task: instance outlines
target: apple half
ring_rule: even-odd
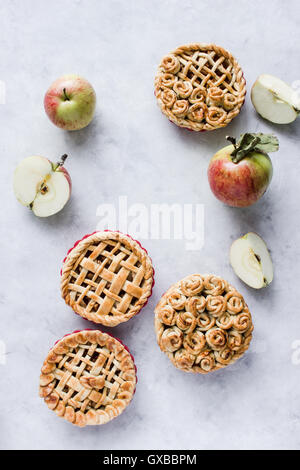
[[[233,242],[230,251],[230,262],[234,271],[239,278],[248,285],[253,288],[258,289],[265,287],[271,283],[273,279],[273,266],[270,254],[266,244],[262,238],[257,233],[250,232]]]
[[[251,91],[251,98],[253,105],[258,113],[264,118],[276,124],[287,124],[292,122],[296,119],[300,112],[300,98],[293,88],[277,77],[267,74],[261,74],[254,84]]]
[[[50,161],[46,158],[41,156],[30,156],[21,161],[15,170],[13,184],[14,192],[17,199],[21,204],[30,208],[37,217],[47,217],[55,214],[61,210],[65,205],[70,197],[71,191],[71,179],[69,174],[63,165],[67,155],[63,155],[61,161],[55,164]]]

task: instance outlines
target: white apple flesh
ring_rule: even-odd
[[[296,119],[300,112],[300,100],[294,89],[280,79],[274,76],[266,74],[261,74],[254,84],[251,91],[251,98],[253,105],[258,113],[264,118],[276,124],[287,124],[292,122]]]
[[[62,166],[66,156],[62,157],[62,163],[54,164],[46,158],[41,156],[32,156],[26,158],[20,162],[15,171],[14,176],[13,186],[16,197],[21,204],[30,208],[37,217],[47,217],[55,214],[61,210],[65,205],[70,197],[71,191],[71,179],[69,174],[66,169]]]
[[[271,283],[273,279],[273,266],[270,254],[266,244],[262,238],[255,233],[251,232],[233,242],[230,251],[230,262],[234,271],[239,278],[248,285],[253,288],[258,289],[265,287]]]

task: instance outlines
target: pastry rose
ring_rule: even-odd
[[[184,337],[183,345],[187,352],[194,355],[198,355],[203,349],[205,346],[206,342],[205,335],[197,328],[195,331],[189,334]]]
[[[198,87],[193,89],[193,91],[190,97],[189,98],[190,103],[204,102],[206,97],[206,91],[204,87],[200,86]]]
[[[195,316],[196,316],[200,313],[204,312],[206,307],[206,299],[205,297],[201,295],[202,296],[194,296],[187,299],[185,306],[186,310],[190,312]]]
[[[220,350],[224,348],[226,344],[227,340],[227,334],[222,329],[215,327],[206,332],[206,340],[210,347],[215,350]]]
[[[161,63],[162,68],[168,73],[176,74],[180,69],[180,63],[179,58],[171,54],[164,57]]]
[[[214,106],[210,106],[212,107],[209,107],[205,115],[207,123],[214,127],[218,127],[222,125],[226,119],[227,115],[226,111],[222,108]]]
[[[195,328],[197,323],[197,321],[195,317],[192,313],[184,311],[181,311],[177,316],[176,321],[176,325],[187,334],[192,332]]]
[[[177,350],[174,356],[175,365],[181,369],[190,370],[193,365],[195,360],[195,356],[189,353],[184,349]]]
[[[186,300],[186,297],[181,293],[179,289],[173,289],[167,296],[167,300],[168,304],[176,310],[181,310],[184,308]]]
[[[230,348],[226,346],[225,348],[219,351],[215,351],[215,359],[220,363],[226,365],[230,363],[233,357],[233,352]]]
[[[177,95],[184,99],[188,98],[191,94],[193,90],[193,88],[192,84],[188,81],[180,81],[182,80],[178,81],[174,84],[173,89]]]
[[[166,325],[171,326],[175,325],[176,317],[176,313],[174,309],[169,305],[165,304],[167,305],[160,306],[158,313],[158,317],[161,322]]]
[[[180,288],[183,294],[187,296],[193,296],[201,292],[203,288],[204,284],[203,280],[201,276],[196,274],[191,276],[190,276],[182,280],[180,284]]]
[[[161,75],[159,80],[160,82],[160,86],[169,88],[173,88],[174,85],[177,80],[177,78],[173,75],[170,73],[165,73]]]
[[[228,342],[228,347],[234,351],[238,351],[241,347],[243,345],[244,339],[241,333],[233,329],[231,329],[228,333],[228,339],[227,344]]]
[[[197,321],[198,326],[201,331],[207,331],[213,327],[215,325],[216,321],[214,317],[205,312],[203,312],[198,316]]]
[[[228,283],[224,280],[216,276],[212,275],[208,276],[207,276],[204,282],[204,292],[208,295],[212,295],[217,296],[223,294],[223,293],[228,287]]]
[[[226,310],[226,302],[223,296],[216,296],[208,295],[206,299],[206,308],[213,316],[218,317]]]
[[[223,105],[226,111],[230,111],[231,110],[236,106],[237,106],[238,102],[237,98],[232,94],[230,93],[226,93],[224,97]]]
[[[232,314],[236,314],[242,311],[245,305],[243,298],[237,291],[233,290],[231,290],[224,297],[227,303],[227,311]]]
[[[163,351],[170,352],[174,352],[180,348],[182,344],[183,337],[183,333],[182,332],[178,327],[174,326],[173,327],[165,329],[165,330],[162,335],[160,344]]]
[[[183,100],[179,100],[175,101],[175,102],[172,109],[173,114],[177,116],[178,117],[184,117],[187,113],[189,108],[189,104],[188,101],[181,99]]]
[[[238,314],[233,317],[233,327],[237,330],[242,333],[248,330],[249,327],[252,326],[252,322],[250,313],[246,311],[241,312],[243,313]]]
[[[169,89],[170,88],[166,88],[162,90],[160,94],[160,98],[162,102],[166,107],[171,108],[176,100],[176,95],[174,91]]]
[[[205,103],[201,102],[198,102],[194,104],[189,108],[188,117],[191,121],[199,122],[203,121],[204,118],[207,111],[207,107]]]
[[[214,353],[212,351],[206,350],[202,352],[196,357],[195,364],[197,365],[199,369],[198,370],[195,366],[196,371],[201,372],[208,372],[214,369],[215,363]]]
[[[224,95],[224,91],[220,89],[222,88],[216,87],[211,87],[208,89],[207,96],[207,104],[213,106],[218,106],[222,105]]]
[[[228,312],[224,312],[220,315],[221,316],[217,318],[216,323],[217,326],[223,329],[230,329],[233,325],[233,318]]]

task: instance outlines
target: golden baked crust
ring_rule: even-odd
[[[159,66],[155,81],[155,94],[159,105],[163,113],[173,122],[179,126],[196,131],[213,130],[228,125],[234,117],[238,115],[245,99],[246,85],[242,70],[235,58],[226,50],[213,44],[194,43],[180,47],[163,58]]]
[[[153,269],[151,261],[146,251],[134,240],[128,236],[118,232],[106,231],[99,231],[81,240],[69,253],[63,264],[61,282],[61,293],[67,304],[71,306],[74,311],[86,319],[108,326],[115,326],[122,322],[127,321],[139,312],[146,302],[152,291],[153,279]]]
[[[54,345],[48,354],[41,369],[40,382],[40,394],[49,408],[55,411],[57,415],[64,418],[73,424],[79,426],[104,424],[121,414],[133,397],[136,384],[136,372],[132,356],[119,341],[109,335],[96,330],[83,330],[66,336]]]
[[[164,294],[155,309],[155,326],[157,341],[160,348],[169,358],[176,367],[187,372],[209,373],[233,363],[242,356],[247,349],[252,338],[253,325],[251,315],[243,298],[231,285],[219,277],[212,275],[192,274],[170,287],[168,291]]]

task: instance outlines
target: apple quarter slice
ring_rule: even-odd
[[[277,77],[267,74],[261,74],[254,84],[251,91],[251,100],[257,112],[264,118],[276,124],[287,124],[293,122],[297,117],[300,111],[300,101],[297,94],[293,88]]]
[[[258,289],[265,287],[271,283],[273,279],[273,266],[270,254],[264,241],[258,234],[251,232],[233,242],[230,251],[230,262],[234,271],[239,278],[248,285],[253,288]]]

